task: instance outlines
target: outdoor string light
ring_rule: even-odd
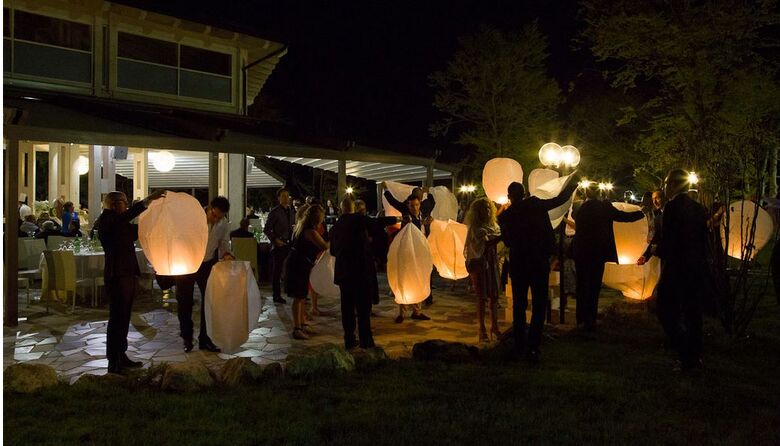
[[[88,173],[89,171],[89,161],[87,157],[83,156],[79,156],[77,160],[77,164],[78,174],[80,175],[84,175]]]
[[[352,194],[354,190],[352,187],[347,187],[345,191],[348,194]]]
[[[158,171],[163,173],[171,171],[175,166],[176,162],[175,157],[172,153],[166,150],[156,152],[151,152],[149,155],[152,161],[154,168]]]

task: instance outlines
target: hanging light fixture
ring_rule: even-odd
[[[152,161],[154,168],[158,171],[163,173],[171,171],[175,166],[176,162],[175,157],[172,153],[166,150],[150,153],[149,155]]]
[[[89,161],[87,157],[83,156],[79,156],[77,160],[77,164],[78,174],[80,175],[84,175],[88,173],[89,171]]]

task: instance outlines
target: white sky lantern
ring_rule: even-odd
[[[751,224],[756,211],[756,204],[751,201],[735,201],[730,204],[728,209],[729,215],[729,237],[727,255],[741,260],[747,253],[747,246]],[[752,260],[757,254],[768,242],[772,237],[774,228],[770,214],[762,208],[758,207],[755,236],[750,256]],[[724,216],[721,227],[721,238],[725,249],[726,241],[725,226],[726,220]]]
[[[562,147],[561,146],[560,163],[568,167],[577,167],[581,159],[579,151],[575,146],[570,145],[566,145]]]
[[[643,266],[636,265],[636,261],[644,252],[647,247],[647,241],[648,227],[645,218],[631,223],[614,222],[613,227],[619,263],[607,262],[605,266],[605,272],[602,280],[608,287],[616,289],[622,292],[624,296],[634,299],[646,299],[650,297],[658,281],[660,274],[660,263],[655,256]],[[639,206],[632,204],[620,202],[616,202],[611,204],[619,210],[626,212],[641,210]]]
[[[508,203],[507,187],[513,182],[523,183],[523,171],[521,166],[516,160],[508,158],[494,158],[487,162],[483,169],[482,182],[485,193],[489,199],[499,204],[503,204]]]
[[[430,277],[433,267],[432,255],[427,240],[421,231],[413,224],[408,224],[398,232],[390,246],[388,254],[387,275],[390,287],[394,294],[396,303],[403,304],[414,304],[422,302],[430,293]]]
[[[542,199],[550,199],[558,196],[568,183],[570,181],[573,174],[571,174],[564,177],[556,178],[538,186],[532,195]],[[560,223],[571,207],[574,197],[573,192],[570,198],[562,205],[547,212],[551,221],[552,228],[557,228]]]
[[[215,344],[219,345],[224,352],[228,353],[238,351],[241,345],[248,340],[250,332],[254,330],[261,311],[260,292],[249,262],[245,261],[219,261],[213,268],[209,276],[206,288],[206,298],[205,319],[208,332]]]
[[[530,194],[533,195],[539,187],[543,184],[560,177],[557,171],[549,169],[535,169],[530,172],[528,179],[528,189]]]
[[[157,152],[150,152],[149,155],[152,161],[154,168],[160,172],[164,173],[172,170],[175,166],[175,156],[169,151],[164,150]]]
[[[83,156],[79,156],[77,159],[77,164],[78,174],[80,175],[84,175],[88,173],[89,171],[89,161],[87,157]]]
[[[151,202],[149,208],[139,216],[139,241],[147,258],[159,275],[182,275],[196,272],[203,260],[207,244],[208,230],[205,212],[198,201],[189,194],[167,191],[165,197]]]
[[[340,287],[334,283],[335,267],[335,258],[326,250],[320,257],[310,273],[310,282],[315,292],[322,296],[336,298],[340,298]]]
[[[386,181],[385,184],[386,189],[391,193],[393,197],[402,202],[409,196],[414,187],[406,184],[390,181]],[[389,204],[383,193],[382,199],[384,212],[386,216],[401,216],[401,213]]]
[[[561,157],[562,153],[562,148],[557,144],[553,142],[544,144],[540,149],[538,156],[543,165],[548,166],[559,166],[562,161]]]
[[[435,205],[431,215],[435,220],[442,220],[457,219],[458,211],[458,201],[454,194],[445,186],[436,186],[429,189],[435,200]]]
[[[468,229],[465,225],[451,219],[447,221],[434,220],[431,225],[431,232],[428,238],[433,263],[441,277],[452,280],[456,280],[468,277],[468,272],[466,270],[466,263],[464,255],[464,247]]]

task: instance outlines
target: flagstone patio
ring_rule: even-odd
[[[157,289],[136,301],[128,338],[128,356],[143,362],[145,367],[164,362],[197,361],[210,365],[235,357],[248,357],[260,365],[284,361],[288,355],[322,343],[342,344],[343,336],[338,299],[321,298],[319,305],[324,314],[314,318],[311,324],[316,333],[306,341],[292,340],[291,300],[285,305],[274,304],[270,298],[270,289],[262,287],[262,311],[256,328],[238,352],[217,354],[197,350],[184,354],[179,331],[175,299]],[[26,295],[19,298],[20,322],[17,328],[4,327],[3,350],[4,366],[20,362],[47,364],[55,368],[60,376],[72,383],[83,374],[106,374],[105,342],[108,314],[107,305],[97,308],[78,306],[75,314],[69,313],[70,306],[54,305],[48,315],[39,299],[40,290],[32,290],[33,303],[26,305]],[[435,279],[434,304],[422,311],[432,318],[429,322],[407,319],[399,325],[394,322],[399,309],[390,296],[386,279],[380,274],[380,304],[374,307],[372,326],[376,344],[384,348],[390,357],[409,356],[415,343],[430,339],[439,339],[476,344],[477,330],[475,299],[467,290],[465,281],[454,282]],[[502,331],[510,325],[505,318],[506,299],[502,297],[499,317]],[[568,311],[567,327],[573,318],[573,301]],[[197,326],[199,303],[192,314]],[[196,300],[200,296],[196,287]]]

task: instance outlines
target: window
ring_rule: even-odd
[[[16,10],[12,13],[4,7],[4,71],[10,71],[16,74],[65,80],[81,83],[92,83],[92,29],[90,25]],[[13,24],[9,19],[13,16]]]
[[[228,54],[131,34],[123,32],[118,32],[118,46],[117,83],[119,87],[143,91],[163,93],[187,97],[204,99],[222,102],[232,102],[232,56]]]

